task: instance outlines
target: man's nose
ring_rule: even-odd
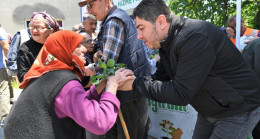
[[[137,39],[142,40],[143,39],[143,35],[140,34],[142,33],[138,33],[137,35]]]

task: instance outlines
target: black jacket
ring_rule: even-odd
[[[28,72],[34,62],[34,61],[38,55],[43,45],[44,44],[39,43],[35,41],[31,38],[31,39],[23,43],[19,48],[19,50],[17,56],[17,76],[19,80],[19,82],[22,82],[25,74]]]
[[[257,39],[253,41],[246,46],[242,52],[242,54],[246,61],[249,65],[256,73],[259,79],[260,79],[260,38],[258,39]]]
[[[253,72],[245,62],[239,51],[224,33],[218,28],[207,22],[197,20],[181,18],[175,15],[172,20],[168,35],[165,40],[161,42],[161,47],[159,53],[161,58],[159,66],[154,76],[150,77],[137,77],[134,82],[133,86],[133,90],[138,92],[144,96],[157,101],[174,104],[175,105],[185,105],[190,104],[201,114],[212,117],[223,117],[230,116],[252,110],[260,105],[260,83],[259,81]]]

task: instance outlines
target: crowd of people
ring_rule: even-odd
[[[129,137],[133,139],[148,139],[148,111],[147,98],[157,101],[177,105],[192,105],[198,113],[197,120],[193,134],[193,139],[245,139],[252,133],[254,138],[260,138],[260,49],[260,31],[246,27],[242,18],[241,23],[241,36],[248,37],[242,49],[238,50],[235,42],[236,22],[236,14],[227,20],[227,27],[219,28],[205,21],[180,17],[172,13],[163,0],[142,0],[130,16],[123,10],[114,6],[112,0],[85,0],[78,3],[80,7],[86,6],[88,13],[83,16],[83,22],[73,26],[72,30],[60,30],[56,19],[46,12],[33,12],[30,20],[29,27],[18,31],[12,38],[0,27],[0,92],[0,119],[4,129],[4,135],[5,139],[20,138],[56,138],[121,139]],[[103,80],[96,86],[91,84],[90,76],[102,73],[102,69],[98,67],[97,62],[99,58],[105,63],[111,58],[117,63],[125,63],[127,68],[120,68],[105,81]],[[10,76],[17,76],[23,90],[16,102],[11,102],[13,98],[10,80]],[[122,113],[127,130],[125,130],[118,113]],[[101,21],[100,30],[96,33],[97,21]],[[15,104],[10,107],[10,102]]]

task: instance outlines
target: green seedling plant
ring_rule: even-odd
[[[115,74],[115,71],[119,69],[120,68],[126,67],[125,66],[125,64],[121,63],[117,63],[117,65],[113,59],[111,59],[107,60],[107,63],[103,63],[101,59],[99,57],[98,62],[98,64],[101,69],[103,69],[103,70],[102,74],[96,75],[94,75],[90,77],[90,82],[96,86],[97,86],[102,79],[104,79],[106,81],[108,76],[111,76]]]
[[[152,58],[157,54],[159,54],[159,52],[155,52],[155,53],[150,55],[150,59],[154,59]]]

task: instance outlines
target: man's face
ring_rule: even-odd
[[[236,17],[234,20],[229,22],[228,25],[230,27],[235,31],[236,31]],[[244,31],[244,21],[241,21],[241,25],[240,28],[241,26],[240,32],[241,30],[241,35]]]
[[[90,3],[91,7],[92,8],[88,7],[87,6],[88,13],[93,15],[94,16],[95,16],[98,21],[103,21],[103,20],[105,17],[108,11],[109,10],[107,4],[108,6],[108,1],[110,0],[97,0],[95,1]]]
[[[156,30],[158,27],[156,23],[152,24],[152,23],[143,19],[141,19],[137,17],[136,18],[136,27],[138,31],[138,33],[137,37],[140,41],[141,39],[145,44],[147,46],[151,49],[159,49],[161,47],[160,44],[161,41],[159,35],[158,31]]]
[[[97,21],[92,19],[93,18],[89,18],[84,22],[83,23],[84,29],[88,34],[92,35],[92,33],[94,33],[96,29],[97,25]]]

